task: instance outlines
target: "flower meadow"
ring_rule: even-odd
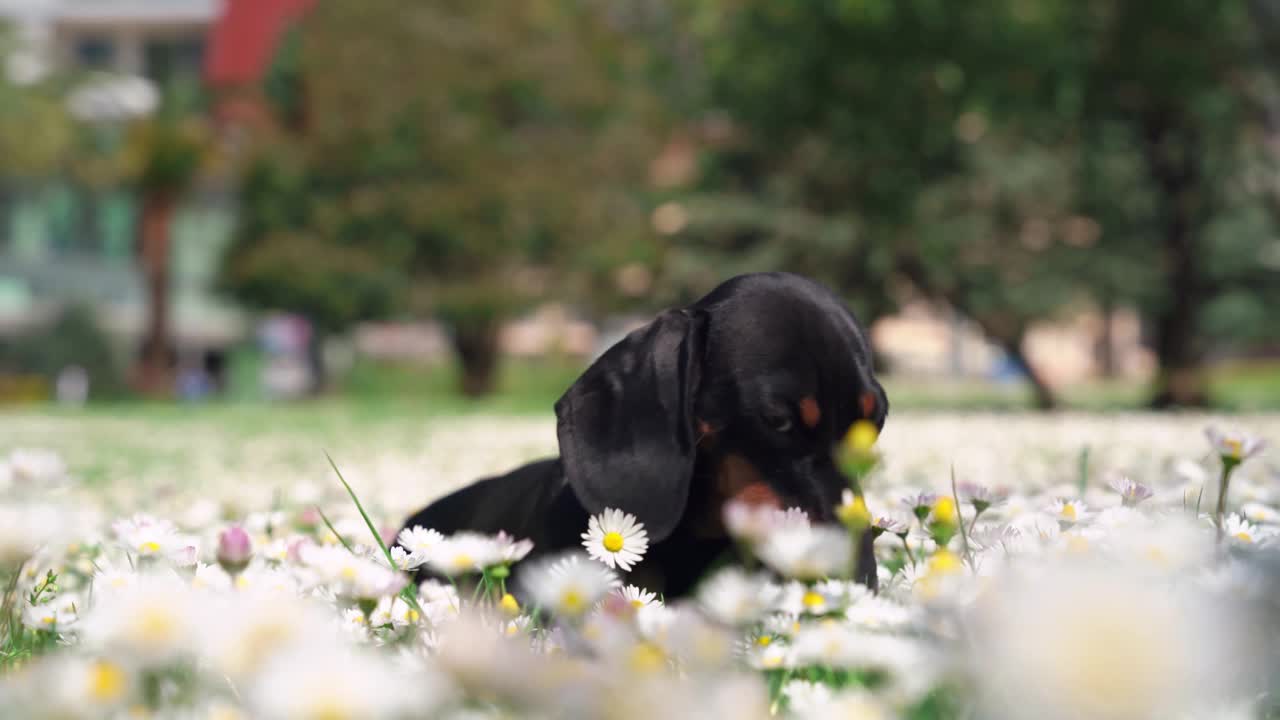
[[[419,455],[398,454],[375,438],[334,448],[332,467],[321,448],[295,437],[287,450],[245,446],[256,467],[213,438],[192,439],[166,470],[141,470],[136,477],[80,477],[85,447],[51,437],[46,450],[18,431],[21,446],[0,446],[0,716],[20,718],[766,718],[1280,718],[1280,469],[1276,418],[1117,417],[907,416],[892,419],[882,438],[860,427],[839,452],[864,493],[846,492],[835,525],[814,524],[799,510],[735,501],[724,507],[725,526],[736,541],[737,561],[709,574],[692,597],[673,601],[627,580],[650,548],[646,530],[623,509],[609,509],[590,519],[577,552],[534,559],[524,538],[397,528],[399,519],[445,490],[548,449],[545,425],[480,417],[433,428]],[[868,532],[875,538],[879,591],[852,583],[857,543]],[[441,579],[413,582],[418,567]],[[298,448],[312,454],[290,472]],[[146,441],[165,442],[159,428]]]

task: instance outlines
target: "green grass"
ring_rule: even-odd
[[[1030,386],[1020,382],[1001,384],[978,381],[899,379],[887,376],[884,382],[893,408],[919,410],[1025,410],[1034,406]],[[1234,412],[1280,412],[1280,363],[1255,363],[1251,364],[1224,364],[1210,370],[1210,395],[1215,410]],[[1150,387],[1145,383],[1124,380],[1087,382],[1059,389],[1058,394],[1064,408],[1091,411],[1107,411],[1143,409],[1150,397]]]

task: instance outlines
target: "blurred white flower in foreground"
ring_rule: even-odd
[[[843,577],[849,574],[852,555],[849,533],[845,529],[827,526],[809,526],[805,523],[783,526],[772,531],[758,548],[759,557],[773,569],[786,577],[802,580],[815,580],[830,577]]]
[[[0,508],[0,573],[28,559],[42,546],[64,533],[67,527],[68,515],[59,508],[49,505],[14,505],[2,504]]]
[[[608,591],[622,585],[613,571],[579,554],[569,554],[556,560],[544,561],[528,569],[522,577],[523,583],[537,604],[553,613],[571,618],[581,616],[605,595]]]
[[[1159,582],[1122,564],[1108,567],[1072,563],[1027,575],[1007,577],[985,594],[971,616],[973,642],[967,664],[973,671],[988,716],[999,718],[1126,720],[1175,717],[1190,708],[1209,706],[1233,698],[1222,695],[1256,660],[1231,651],[1240,629],[1232,626],[1231,614],[1176,582],[1174,574]]]
[[[411,676],[398,670],[383,655],[322,644],[312,647],[301,645],[289,653],[273,659],[262,672],[254,678],[248,691],[249,704],[257,711],[252,716],[270,720],[374,720],[425,714],[431,710],[430,701],[441,697],[442,682],[430,674],[422,673]]]

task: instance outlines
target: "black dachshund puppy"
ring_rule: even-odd
[[[732,548],[721,521],[723,504],[752,484],[764,483],[784,507],[799,506],[815,520],[831,522],[848,479],[838,470],[832,453],[855,421],[865,419],[882,428],[888,409],[887,397],[874,376],[868,344],[852,312],[827,288],[803,277],[779,272],[735,276],[687,308],[666,311],[613,346],[588,368],[555,405],[560,457],[536,462],[502,476],[482,480],[442,498],[408,519],[406,527],[418,525],[448,534],[464,530],[491,533],[500,531],[535,542],[534,555],[579,548],[590,515],[613,507],[635,515],[648,531],[650,547],[643,561],[630,574],[631,581],[670,597],[687,594],[706,571]],[[859,581],[874,588],[877,574],[869,533],[859,551]]]

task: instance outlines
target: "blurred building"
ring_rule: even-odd
[[[137,199],[128,188],[91,186],[66,177],[50,177],[0,188],[0,336],[11,335],[48,321],[62,306],[84,304],[95,308],[101,325],[124,348],[131,348],[141,333],[145,310],[134,250],[139,210]],[[71,78],[76,89],[68,94],[68,104],[78,117],[119,112],[140,114],[154,107],[159,87],[181,82],[201,83],[210,33],[223,11],[222,0],[0,0],[0,21],[17,28],[18,43],[3,64],[11,81],[33,81],[52,72]],[[231,343],[245,334],[239,314],[214,299],[211,288],[218,261],[232,229],[231,197],[225,188],[202,187],[188,197],[176,215],[172,232],[174,319],[172,324],[180,352],[197,353]]]

